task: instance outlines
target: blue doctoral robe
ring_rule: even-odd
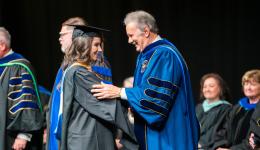
[[[196,116],[188,69],[184,60],[174,45],[168,41],[164,39],[155,42],[146,47],[138,56],[134,79],[134,87],[125,89],[128,101],[135,115],[135,132],[139,143],[142,150],[148,149],[159,150],[188,150],[197,149],[199,134],[199,125]]]
[[[49,115],[47,121],[49,120],[48,138],[47,145],[47,149],[50,150],[58,150],[58,140],[59,140],[56,135],[56,131],[55,130],[58,124],[58,117],[60,102],[60,92],[61,94],[60,87],[61,81],[63,73],[63,71],[61,67],[58,72],[55,80],[55,84],[54,84],[52,93],[51,98],[49,104]]]

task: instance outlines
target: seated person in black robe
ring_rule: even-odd
[[[230,100],[230,94],[229,89],[224,80],[218,74],[214,73],[209,73],[204,75],[201,79],[200,84],[200,100],[204,101],[203,102],[203,103],[197,105],[196,109],[196,113],[198,120],[200,124],[200,136],[199,145],[198,147],[202,149],[206,149],[210,148],[213,144],[213,142],[214,142],[212,138],[214,129],[216,125],[216,124],[222,116],[224,114],[230,109],[231,105],[227,100]]]
[[[103,81],[102,77],[93,71],[91,65],[97,58],[98,51],[102,51],[102,36],[99,29],[85,26],[76,26],[73,32],[73,41],[69,50],[65,51],[64,64],[64,72],[61,83],[61,104],[60,108],[61,112],[60,123],[57,129],[57,136],[61,136],[60,147],[61,150],[80,150],[84,149],[97,150],[112,150],[116,149],[114,138],[116,129],[119,128],[123,131],[123,135],[121,142],[126,149],[138,149],[138,147],[134,133],[128,120],[127,119],[127,110],[124,110],[119,100],[103,101],[97,100],[90,92],[92,85]]]
[[[243,149],[243,141],[247,139],[247,136],[250,132],[249,127],[250,129],[250,120],[256,106],[260,99],[260,70],[255,69],[257,70],[252,70],[248,71],[243,75],[242,80],[243,92],[246,97],[242,98],[230,111],[227,115],[223,115],[223,120],[222,118],[215,129],[214,138],[215,142],[214,143],[213,149],[224,150],[229,149],[236,150]]]
[[[260,103],[258,103],[256,108],[252,116],[250,124],[250,134],[248,142],[247,140],[249,147],[249,148],[254,149],[258,149],[256,148],[260,149]]]

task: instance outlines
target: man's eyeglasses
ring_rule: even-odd
[[[68,31],[64,32],[60,32],[59,34],[61,38],[62,37],[69,33],[72,33],[72,31]]]

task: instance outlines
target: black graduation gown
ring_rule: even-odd
[[[42,145],[42,126],[43,118],[42,114],[39,109],[39,104],[36,95],[36,90],[33,84],[32,77],[24,67],[20,65],[12,65],[14,66],[5,67],[5,69],[2,73],[0,79],[0,150],[10,150],[18,133],[28,133],[32,134],[31,142],[27,142],[26,150],[40,150]],[[31,72],[33,70],[30,64],[27,60],[23,59],[15,60],[11,62],[17,62],[21,63],[30,68]],[[17,55],[15,53],[11,55]]]
[[[240,144],[232,147],[232,149],[237,150],[253,150],[249,143],[250,134],[253,132],[254,134],[254,140],[256,145],[255,149],[260,149],[260,103],[258,103],[251,117],[250,123],[250,127],[249,132],[246,139],[243,140],[243,143]]]
[[[258,103],[252,116],[250,123],[250,132],[253,132],[255,136],[254,140],[258,148],[259,147],[260,149],[260,103]]]
[[[213,141],[212,136],[213,138],[213,132],[216,125],[216,121],[217,123],[223,115],[224,114],[230,109],[231,105],[229,104],[221,104],[216,106],[212,108],[206,112],[204,112],[202,105],[203,104],[199,104],[196,108],[196,113],[198,120],[200,124],[200,138],[199,143],[203,149],[207,149],[211,146],[213,145]]]
[[[248,134],[249,134],[250,120],[252,115],[254,111],[254,109],[247,110],[242,107],[238,104],[236,104],[230,111],[227,115],[223,115],[222,119],[219,121],[215,129],[214,134],[214,144],[213,149],[220,147],[224,148],[228,148],[236,150],[243,149],[243,140],[246,139]]]
[[[123,138],[122,143],[129,149],[133,150],[138,148],[134,132],[130,124],[127,119],[127,113],[124,114],[123,111],[128,112],[124,110],[119,100],[106,100],[100,101],[95,98],[90,91],[92,89],[92,85],[100,83],[101,80],[93,73],[88,71],[85,67],[79,66],[73,66],[66,72],[63,87],[63,93],[64,98],[63,103],[62,128],[61,146],[61,150],[83,150],[87,149],[92,150],[115,150],[114,137],[115,127],[120,128],[123,132]]]

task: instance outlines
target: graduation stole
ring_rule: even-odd
[[[97,77],[103,81],[101,82],[108,84],[112,84],[112,79],[110,75],[111,75],[111,72],[109,68],[107,68],[100,66],[89,66],[83,63],[77,62],[75,63],[74,63],[69,67],[76,66],[81,66],[83,67],[87,70],[95,74],[96,76]],[[110,77],[111,79],[111,80],[109,79]],[[106,80],[107,79],[109,80]]]
[[[35,78],[32,72],[29,68],[29,67],[24,64],[20,62],[7,62],[9,63],[0,64],[0,67],[7,67],[11,66],[18,65],[23,67],[28,71],[32,78],[34,87],[36,91],[37,101],[38,99],[38,105],[41,112],[43,112],[40,98],[38,89]]]

